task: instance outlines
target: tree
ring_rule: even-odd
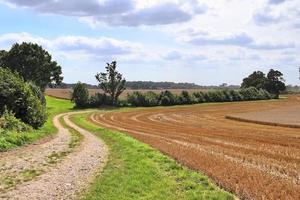
[[[0,67],[8,68],[12,71],[18,72],[20,76],[22,76],[25,81],[32,81],[36,85],[43,91],[44,91],[47,86],[52,86],[56,84],[60,84],[63,79],[62,74],[61,68],[56,61],[52,61],[52,58],[50,54],[40,46],[36,44],[23,42],[22,44],[15,43],[12,47],[8,52],[4,52],[0,53]]]
[[[89,93],[87,88],[85,84],[80,82],[79,82],[74,86],[72,94],[72,101],[75,102],[75,106],[79,108],[82,108],[87,106],[88,105],[89,97]]]
[[[241,87],[244,88],[254,87],[259,90],[262,89],[267,90],[269,93],[274,94],[278,97],[278,96],[280,92],[285,90],[286,88],[283,77],[283,75],[280,71],[271,69],[270,70],[267,75],[266,77],[263,72],[259,71],[256,71],[254,72],[250,75],[247,78],[243,79],[243,83],[242,83]]]
[[[265,87],[265,89],[269,92],[278,96],[280,92],[285,90],[286,88],[286,86],[284,82],[283,75],[280,71],[271,69],[268,73],[267,76],[267,81]]]
[[[4,54],[8,53],[4,50],[0,50],[0,60],[1,62],[1,58],[4,56],[6,55]]]
[[[107,63],[106,69],[106,73],[100,73],[96,74],[96,78],[99,83],[99,87],[106,93],[108,93],[111,97],[112,105],[116,105],[118,98],[126,88],[125,87],[126,80],[122,78],[122,74],[117,71],[116,68],[116,61],[113,61],[111,64]]]
[[[28,83],[24,82],[24,80],[18,75],[12,72],[8,69],[0,68],[0,115],[2,115],[6,109],[13,112],[16,118],[21,119],[25,123],[30,125],[35,128],[41,127],[45,122],[47,118],[45,105],[36,94],[40,94],[40,91],[32,91],[33,86]],[[38,88],[34,88],[37,90]]]
[[[241,86],[243,88],[255,87],[257,89],[265,89],[265,85],[267,81],[267,79],[264,73],[260,71],[254,71],[253,73],[246,78],[244,78],[242,83]]]

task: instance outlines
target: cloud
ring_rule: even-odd
[[[190,21],[194,15],[206,13],[207,7],[197,2],[197,0],[181,1],[167,1],[163,2],[157,1],[156,3],[146,4],[142,7],[137,5],[142,1],[130,0],[88,0],[84,1],[80,0],[67,1],[59,0],[44,0],[46,1],[30,0],[26,1],[20,0],[2,0],[2,2],[6,2],[9,6],[31,9],[41,13],[57,14],[81,18],[81,21],[88,22],[91,24],[104,23],[109,25],[122,26],[160,25],[162,25],[178,23]]]
[[[286,1],[287,0],[269,0],[268,3],[271,4],[280,4]]]
[[[279,22],[283,20],[283,17],[281,16],[276,16],[272,15],[267,11],[260,11],[262,12],[258,12],[253,15],[253,20],[255,23],[256,24],[261,26],[265,25],[274,24]]]
[[[173,50],[166,52],[166,54],[162,55],[162,58],[166,60],[173,61],[183,60],[184,61],[199,61],[207,59],[208,58],[204,55],[197,53],[186,52],[177,50]]]
[[[185,42],[187,42],[194,45],[201,46],[237,46],[251,49],[262,50],[274,50],[281,49],[294,48],[296,44],[289,42],[291,43],[279,43],[259,42],[255,41],[251,36],[245,33],[240,33],[236,34],[233,34],[222,37],[206,37],[202,35],[194,37],[189,37],[185,39]]]
[[[63,36],[52,39],[48,39],[40,37],[36,37],[27,33],[12,33],[8,34],[0,35],[0,48],[9,49],[13,43],[30,42],[37,43],[41,45],[48,50],[52,52],[52,51],[58,54],[70,56],[81,54],[81,56],[86,57],[86,58],[91,57],[95,58],[100,57],[126,56],[134,54],[139,51],[140,45],[138,44],[106,37],[95,38],[79,36]]]
[[[244,33],[240,33],[242,34],[231,35],[223,38],[209,38],[201,36],[197,36],[194,38],[188,40],[188,42],[193,44],[202,46],[207,45],[228,45],[243,46],[247,45],[253,42],[253,40],[251,37]]]
[[[163,57],[164,59],[169,60],[177,60],[182,58],[183,56],[181,52],[174,50],[172,51],[170,51],[166,53]]]

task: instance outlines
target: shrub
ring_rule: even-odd
[[[83,108],[88,106],[89,97],[89,93],[87,88],[85,84],[80,82],[76,83],[73,89],[72,95],[72,99],[71,100],[75,103],[75,107],[79,108]]]
[[[135,91],[134,92],[127,95],[128,103],[129,103],[133,106],[137,107],[138,106],[146,106],[146,99],[144,95],[141,92]]]
[[[21,119],[25,123],[30,125],[35,128],[41,127],[45,122],[47,118],[46,113],[46,108],[41,101],[35,94],[32,89],[33,86],[23,81],[23,79],[19,76],[8,69],[0,68],[0,115],[4,113],[5,109],[6,108],[14,113],[16,118]]]
[[[91,107],[99,107],[105,105],[112,105],[111,97],[104,93],[96,93],[96,94],[91,96],[88,101],[88,106]]]
[[[162,106],[169,106],[174,105],[176,101],[175,100],[175,96],[169,91],[168,90],[161,92],[161,93],[158,98],[158,104]]]
[[[28,84],[32,91],[35,96],[40,99],[41,103],[45,106],[46,106],[46,99],[43,93],[39,87],[37,86],[32,82],[28,82],[27,84]]]
[[[248,88],[244,88],[239,91],[243,98],[243,100],[257,100],[259,99],[258,90],[254,87],[250,87]]]
[[[243,99],[243,98],[239,91],[233,90],[229,90],[229,93],[232,98],[233,101],[242,101]]]
[[[158,96],[155,92],[149,91],[145,93],[145,98],[147,106],[157,106],[158,104]]]
[[[205,94],[204,93],[200,91],[201,92],[194,92],[193,95],[195,99],[196,103],[202,103],[206,101],[205,98]]]
[[[19,132],[30,131],[32,128],[28,125],[23,122],[19,119],[17,119],[11,111],[5,110],[3,115],[0,119],[0,128],[4,131],[14,131]]]
[[[180,105],[189,104],[191,104],[195,102],[195,101],[191,95],[186,91],[182,91],[180,95],[177,97],[177,101],[176,103]]]

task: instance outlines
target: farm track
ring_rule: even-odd
[[[272,101],[248,102],[222,104],[214,105],[199,105],[180,107],[141,109],[137,109],[125,112],[110,112],[94,115],[90,118],[93,122],[99,124],[104,127],[125,132],[173,157],[179,162],[192,168],[203,172],[209,176],[218,184],[229,191],[236,193],[241,199],[300,199],[300,129],[268,126],[242,122],[226,119],[225,116],[239,113],[271,110],[300,104],[299,96],[293,96],[286,100]],[[290,112],[300,112],[298,109]]]
[[[58,129],[58,133],[55,138],[47,142],[29,146],[0,154],[0,161],[1,165],[0,172],[0,178],[2,177],[5,182],[8,178],[13,179],[16,183],[10,187],[5,187],[1,188],[0,199],[75,199],[79,192],[83,190],[91,180],[96,172],[105,164],[108,151],[106,145],[95,136],[89,132],[79,127],[69,120],[69,116],[77,112],[61,114],[54,118],[54,124]],[[60,117],[64,121],[66,125],[77,131],[83,138],[78,145],[70,149],[69,145],[72,138],[71,134],[68,129],[65,129],[60,122]],[[29,179],[21,179],[24,174],[24,169],[27,174],[32,175]],[[53,155],[57,156],[55,162],[49,162]],[[8,173],[10,176],[6,177]]]

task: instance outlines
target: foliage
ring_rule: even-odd
[[[46,123],[40,129],[21,132],[11,131],[5,130],[0,127],[0,152],[19,146],[35,141],[41,138],[51,134],[54,134],[57,130],[52,121],[54,116],[57,114],[69,111],[73,108],[74,105],[69,101],[67,100],[57,99],[50,97],[46,97],[47,105],[47,113],[49,113],[49,117]],[[4,122],[3,118],[1,119],[0,117],[0,121]]]
[[[132,105],[132,106],[136,106],[136,107],[140,106],[147,107],[156,106],[158,103],[158,95],[155,93],[151,91],[147,92],[144,94],[140,92],[136,91],[132,93],[129,93],[127,99],[128,103]]]
[[[170,91],[166,90],[166,91],[161,92],[158,98],[158,104],[162,106],[170,106],[175,104],[176,100],[176,98]]]
[[[162,92],[158,95],[153,92],[142,93],[137,91],[128,94],[127,100],[130,106],[140,106],[144,107],[155,106],[161,106],[182,105],[208,102],[223,102],[242,101],[261,100],[274,98],[277,97],[272,95],[264,89],[257,90],[254,86],[249,88],[245,88],[238,90],[219,90],[204,92],[195,92],[190,95],[187,91],[183,91],[179,96],[174,95],[169,91]]]
[[[256,87],[254,88],[260,89],[264,89],[265,87],[266,81],[267,81],[264,73],[260,71],[255,71],[247,77],[243,79],[243,81],[241,85],[241,88]]]
[[[19,119],[16,118],[12,112],[5,109],[5,110],[1,118],[0,119],[0,128],[1,128],[6,131],[13,131],[20,132],[29,131],[33,129],[28,125],[23,122]]]
[[[36,85],[43,91],[45,90],[46,86],[52,86],[56,84],[60,84],[63,78],[61,75],[62,73],[61,68],[56,61],[52,61],[52,58],[50,54],[40,46],[36,44],[23,42],[22,44],[15,43],[12,47],[8,52],[0,54],[0,67],[8,68],[13,71],[17,72],[22,76],[25,81],[32,81]]]
[[[267,75],[267,81],[265,89],[269,92],[276,95],[279,95],[280,92],[286,90],[286,87],[284,82],[283,75],[280,71],[271,69]]]
[[[269,93],[274,94],[278,96],[280,92],[286,90],[286,87],[284,82],[283,75],[280,71],[271,69],[270,70],[267,75],[266,77],[263,72],[259,71],[256,71],[254,72],[246,78],[244,79],[241,85],[242,88],[254,87],[259,90],[260,89],[264,89],[268,91]]]
[[[97,94],[93,95],[89,98],[87,107],[98,107],[106,105],[110,105],[111,103],[111,97],[107,95],[104,93],[95,93]]]
[[[87,88],[85,84],[80,82],[78,82],[74,87],[72,92],[72,96],[71,101],[75,103],[75,107],[79,108],[83,108],[87,106],[89,99],[89,93]]]
[[[99,86],[104,92],[109,94],[111,98],[112,104],[112,105],[116,105],[118,98],[126,88],[125,87],[126,80],[122,78],[122,74],[117,71],[116,68],[116,61],[113,61],[111,64],[107,63],[106,69],[106,73],[100,73],[96,74],[96,78],[99,83]]]
[[[182,91],[180,95],[177,98],[177,104],[182,105],[195,103],[196,101],[196,99],[186,91]]]
[[[14,113],[16,118],[20,119],[27,124],[28,124],[35,128],[41,127],[45,122],[47,117],[46,114],[45,106],[36,95],[32,90],[30,84],[23,81],[23,79],[9,70],[4,68],[0,68],[0,114],[3,114],[5,107],[10,110]]]

